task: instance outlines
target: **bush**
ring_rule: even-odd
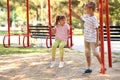
[[[81,27],[83,23],[81,20],[74,18],[73,19],[73,26],[74,28],[78,28],[82,29],[82,27]]]

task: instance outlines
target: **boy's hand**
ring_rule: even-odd
[[[96,47],[100,46],[100,42],[98,40],[96,43]]]
[[[75,17],[76,14],[71,8],[72,15],[74,15]]]
[[[71,9],[70,9],[72,13],[73,16],[79,19],[81,19],[81,16],[79,15]]]
[[[76,14],[75,13],[72,9],[71,7],[70,11],[72,12],[72,15]]]

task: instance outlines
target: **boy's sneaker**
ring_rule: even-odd
[[[92,73],[92,69],[86,69],[84,73],[84,74],[88,73]]]
[[[51,68],[53,68],[55,66],[56,62],[54,61],[52,61],[50,67]]]
[[[64,62],[60,62],[59,64],[59,68],[65,67],[64,66]]]

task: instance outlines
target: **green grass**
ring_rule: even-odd
[[[0,31],[0,36],[3,35],[7,34],[7,32],[5,31]]]
[[[20,31],[11,31],[10,34],[22,34],[22,32]],[[5,35],[9,34],[8,33],[7,31],[1,31],[0,34],[0,36]]]
[[[113,55],[120,56],[120,53],[116,52],[114,52]]]
[[[3,45],[0,45],[0,55],[11,54],[20,54],[33,53],[44,53],[49,52],[49,49],[45,48],[21,48],[23,47],[19,48],[12,47],[10,48],[4,48]]]
[[[0,55],[11,54],[22,54],[35,53],[39,53],[37,54],[44,53],[49,53],[50,51],[50,49],[41,47],[33,48],[34,47],[27,48],[17,47],[19,48],[12,47],[8,48],[4,48],[3,45],[0,44]],[[114,53],[116,52],[112,53],[114,57],[115,56],[120,56],[120,53]],[[66,50],[69,51],[71,50]],[[72,53],[74,53],[73,51]],[[79,53],[80,53],[80,52],[79,51]]]

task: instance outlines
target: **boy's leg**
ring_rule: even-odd
[[[93,55],[96,56],[97,59],[100,64],[101,64],[101,59],[99,54],[97,50],[96,43],[95,42],[91,42],[90,44],[92,51]]]
[[[62,40],[64,41],[61,41],[59,45],[60,55],[60,60],[63,61],[64,55],[64,48],[66,44],[66,41]]]
[[[94,57],[95,55],[97,59],[100,64],[101,64],[101,58],[98,52],[96,47],[96,43],[91,43],[91,46]],[[107,70],[105,67],[105,72]],[[101,74],[101,69],[100,72]]]
[[[56,49],[59,44],[60,41],[56,40],[53,45],[52,48],[52,61],[55,61]]]
[[[90,42],[86,42],[85,40],[85,53],[87,64],[87,68],[84,72],[84,74],[89,73],[93,72],[92,71],[91,67],[90,69],[91,65],[91,53],[90,46]]]
[[[90,68],[91,66],[91,54],[90,47],[90,43],[85,41],[85,54],[87,63],[87,67]]]

